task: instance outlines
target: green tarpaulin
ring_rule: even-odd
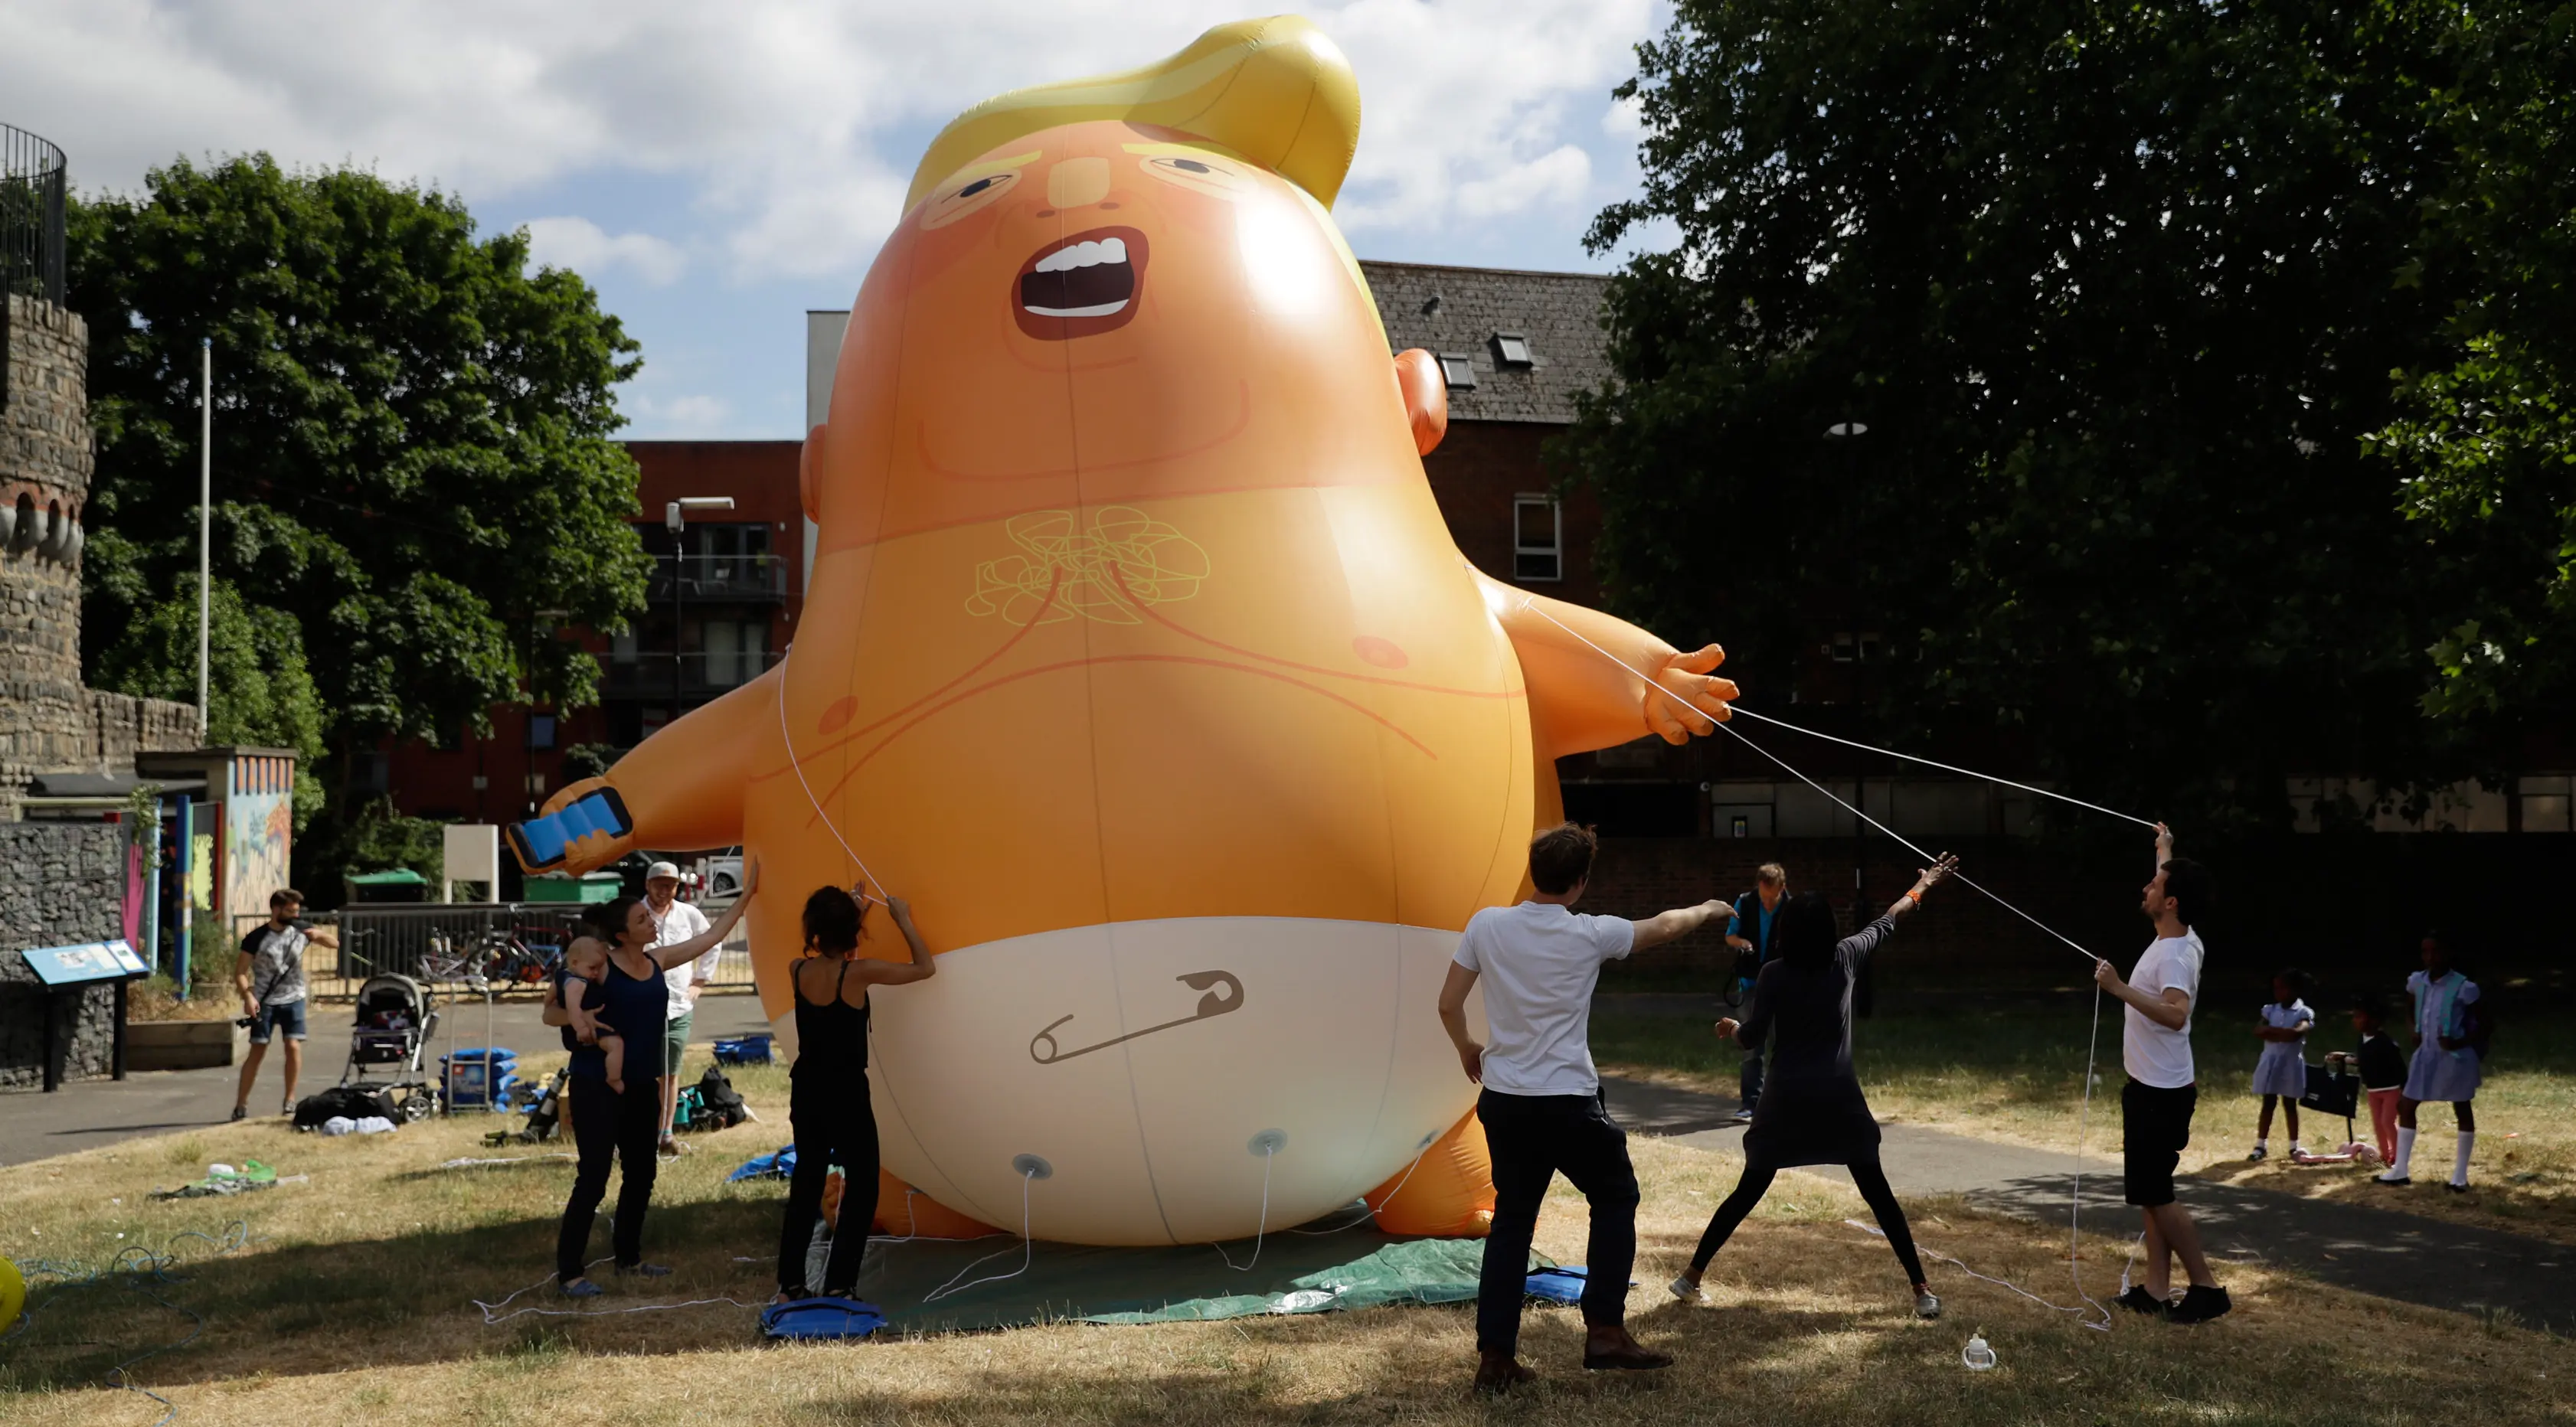
[[[1473,1300],[1484,1246],[1480,1239],[1393,1239],[1364,1222],[1333,1232],[1274,1231],[1261,1242],[1258,1259],[1251,1240],[1216,1246],[1121,1248],[1019,1243],[1006,1234],[968,1241],[884,1241],[869,1245],[860,1295],[881,1309],[896,1332],[925,1333],[1003,1328],[1043,1322],[1130,1324],[1356,1309],[1395,1303],[1449,1303]],[[1533,1267],[1550,1263],[1533,1255]]]

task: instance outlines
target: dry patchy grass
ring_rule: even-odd
[[[2272,1160],[2248,1165],[2259,1104],[2249,1091],[2257,1051],[2250,1008],[2240,1022],[2202,1015],[2193,1028],[2202,1094],[2183,1170],[2205,1178],[2304,1196],[2347,1200],[2576,1245],[2576,1016],[2517,1018],[2507,1025],[2476,1103],[2480,1128],[2470,1174],[2478,1192],[2456,1197],[2437,1190],[2452,1164],[2453,1120],[2447,1104],[2423,1107],[2414,1189],[2375,1189],[2356,1166],[2298,1168],[2287,1163],[2286,1123],[2275,1117]],[[1880,1015],[1855,1025],[1855,1058],[1874,1111],[1885,1121],[1931,1125],[1960,1133],[2066,1152],[2075,1149],[2089,1019],[2082,1000],[2055,1011],[2022,1009],[1909,1012],[1881,998]],[[1595,1055],[1605,1072],[1694,1088],[1734,1098],[1740,1053],[1718,1043],[1701,1018],[1601,1013],[1591,1022]],[[2117,1004],[2105,999],[2088,1153],[2109,1154],[2119,1144],[2120,1028]],[[2343,1138],[2344,1120],[2308,1115],[2302,1125],[2308,1147],[2322,1151]],[[2309,1043],[2312,1058],[2351,1042],[2349,1027],[2332,1023]],[[2365,1142],[2372,1132],[2365,1108],[2354,1129]]]
[[[1544,1373],[1538,1389],[1493,1405],[1469,1399],[1473,1316],[1466,1305],[1124,1328],[1060,1324],[1003,1332],[823,1347],[761,1347],[749,1311],[728,1306],[578,1320],[530,1318],[487,1329],[470,1303],[543,1279],[570,1165],[558,1160],[442,1172],[440,1160],[483,1153],[473,1120],[368,1139],[298,1138],[274,1122],[187,1132],[0,1171],[0,1252],[89,1261],[245,1218],[260,1240],[242,1252],[183,1263],[166,1299],[206,1317],[203,1335],[136,1368],[189,1421],[1176,1423],[1832,1421],[1864,1424],[2151,1421],[2411,1422],[2454,1413],[2470,1399],[2494,1422],[2565,1422],[2576,1415],[2560,1384],[2576,1367],[2557,1338],[2376,1300],[2251,1266],[2230,1270],[2239,1312],[2200,1330],[2123,1320],[2107,1335],[1936,1265],[1950,1318],[1916,1324],[1885,1244],[1841,1223],[1861,1206],[1832,1182],[1790,1173],[1717,1263],[1714,1307],[1679,1306],[1661,1291],[1734,1176],[1732,1162],[1648,1139],[1632,1142],[1645,1192],[1633,1324],[1681,1356],[1675,1370],[1645,1377],[1588,1377],[1577,1368],[1581,1327],[1570,1309],[1529,1312],[1523,1354]],[[93,1384],[118,1358],[186,1332],[188,1319],[119,1288],[40,1296],[37,1323],[0,1351],[0,1418],[26,1425],[153,1422],[158,1406]],[[664,1171],[647,1242],[679,1271],[646,1301],[763,1296],[766,1264],[735,1265],[773,1243],[780,1187],[722,1183],[732,1163],[779,1138],[774,1125],[723,1134]],[[1938,1201],[1914,1205],[1923,1241],[2051,1296],[2067,1297],[2063,1239],[2048,1229]],[[148,1201],[144,1191],[250,1156],[312,1179],[237,1200]],[[1584,1205],[1561,1186],[1542,1224],[1540,1248],[1569,1263],[1584,1259]],[[1980,1325],[2002,1354],[2001,1370],[1971,1375],[1958,1364],[1960,1344]],[[2108,1291],[2125,1244],[2102,1239],[2086,1245],[2090,1286]],[[784,1076],[755,1070],[737,1082],[772,1115],[784,1104]]]

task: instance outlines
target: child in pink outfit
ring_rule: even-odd
[[[2358,1069],[2362,1085],[2367,1093],[2376,1144],[2383,1164],[2393,1159],[2399,1124],[2399,1103],[2408,1068],[2405,1057],[2383,1028],[2383,1010],[2375,998],[2358,998],[2351,1013],[2353,1026],[2361,1038],[2358,1055]]]

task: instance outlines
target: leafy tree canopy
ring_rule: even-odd
[[[294,791],[295,825],[300,831],[323,805],[323,786],[316,769],[324,751],[324,718],[320,697],[307,665],[299,625],[285,611],[248,605],[232,583],[220,580],[212,585],[208,627],[208,741],[211,745],[292,748],[298,753]],[[192,578],[174,597],[145,603],[99,661],[96,686],[127,694],[193,704],[200,610]]]
[[[2462,8],[2389,0],[2370,6],[1945,0],[1901,7],[1859,0],[1682,0],[1670,31],[1640,50],[1643,194],[1600,215],[1589,239],[1601,251],[1651,225],[1676,241],[1630,263],[1607,303],[1616,379],[1590,402],[1559,456],[1603,494],[1605,573],[1634,614],[1723,636],[1754,705],[1785,700],[1797,655],[1830,629],[1883,628],[1895,648],[1877,689],[1878,733],[1901,739],[2012,727],[2050,773],[2179,817],[2279,826],[2285,775],[2358,772],[2398,785],[2496,768],[2495,726],[2422,717],[2434,645],[2479,607],[2480,585],[2441,550],[2457,522],[2385,455],[2441,392],[2411,398],[2391,373],[2452,371],[2464,352],[2460,323],[2501,280],[2448,257],[2474,244],[2442,210],[2463,185]]]
[[[647,563],[631,528],[636,468],[609,436],[621,425],[611,388],[638,371],[637,347],[577,274],[549,269],[529,275],[523,232],[480,239],[461,200],[350,169],[290,173],[262,154],[201,166],[182,160],[150,174],[141,195],[82,198],[70,215],[69,301],[91,326],[89,389],[98,448],[85,593],[92,676],[166,687],[167,632],[151,601],[193,583],[197,539],[199,342],[210,339],[215,369],[212,565],[256,628],[262,610],[285,614],[297,632],[335,746],[387,735],[443,741],[484,722],[490,704],[528,696],[581,704],[595,693],[597,663],[567,642],[535,638],[541,609],[610,630],[641,608]]]

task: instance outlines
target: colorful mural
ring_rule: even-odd
[[[229,918],[265,913],[270,893],[289,884],[292,825],[292,758],[250,755],[236,758],[231,765],[222,825],[224,852],[221,870],[224,914]]]

